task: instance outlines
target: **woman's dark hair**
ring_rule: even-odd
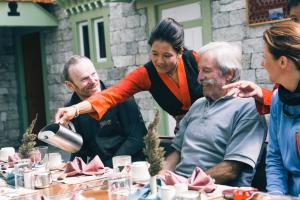
[[[300,6],[300,1],[298,0],[288,0],[288,7],[287,8],[289,13],[291,9],[292,8],[298,6]]]
[[[286,21],[288,22],[283,22],[275,25],[264,32],[263,37],[264,41],[267,46],[269,51],[273,56],[276,60],[277,59],[281,56],[285,56],[291,60],[293,61],[296,66],[297,69],[300,70],[300,24],[292,21]]]
[[[151,47],[155,41],[165,41],[171,44],[173,48],[177,53],[181,52],[184,48],[184,31],[182,25],[173,19],[171,18],[165,18],[167,19],[163,19],[160,23],[158,23],[152,31],[148,43]]]

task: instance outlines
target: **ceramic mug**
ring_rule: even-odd
[[[176,197],[181,197],[182,193],[188,191],[188,185],[183,183],[178,183],[174,185],[176,193]]]
[[[13,156],[15,153],[15,149],[12,147],[4,147],[0,149],[0,160],[8,162],[6,161],[8,161],[8,157],[11,156]]]
[[[200,195],[199,191],[194,191],[188,190],[190,191],[182,192],[181,195],[181,200],[198,200],[200,199]]]
[[[176,194],[174,186],[168,185],[163,185],[165,186],[161,186],[160,189],[160,194],[161,200],[173,200],[175,198],[175,194]]]
[[[150,175],[148,169],[150,165],[148,162],[144,161],[140,161],[136,162],[133,162],[131,166],[132,176],[133,181],[148,181],[150,179]]]
[[[43,171],[45,172],[41,172],[35,173],[34,178],[34,184],[35,188],[41,189],[39,188],[45,188],[49,187],[49,186],[52,182],[52,177],[50,172],[48,171]]]

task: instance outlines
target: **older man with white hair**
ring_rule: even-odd
[[[239,48],[226,42],[213,42],[201,48],[199,54],[199,60],[198,64],[199,72],[198,81],[202,84],[203,88],[204,97],[197,100],[192,106],[180,123],[179,130],[171,146],[176,150],[167,157],[165,169],[171,170],[180,175],[187,177],[191,175],[195,167],[200,167],[219,184],[224,184],[236,186],[250,186],[253,176],[255,167],[267,132],[264,118],[260,117],[255,106],[255,102],[253,98],[238,98],[226,96],[226,92],[221,88],[226,84],[240,80],[241,62],[241,52]]]

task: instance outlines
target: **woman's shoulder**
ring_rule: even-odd
[[[142,76],[147,74],[147,69],[146,71],[145,65],[141,65],[139,66],[135,68],[134,68],[127,73],[128,76]]]
[[[278,89],[274,91],[271,99],[271,106],[275,107],[280,105],[281,103],[278,93]]]
[[[187,66],[189,66],[197,71],[198,71],[198,64],[197,64],[199,61],[199,57],[197,52],[193,50],[186,50],[183,52],[182,59],[188,63],[191,63]]]
[[[184,50],[183,55],[185,57],[194,57],[194,58],[198,57],[198,53],[194,50]]]

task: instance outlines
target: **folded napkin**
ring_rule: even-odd
[[[18,154],[19,153],[15,153],[14,155],[8,157],[8,159],[9,167],[13,167],[15,162],[18,160],[20,160],[20,158]]]
[[[76,158],[72,161],[70,161],[66,164],[65,169],[66,167],[65,172],[67,176],[72,176],[84,174],[85,175],[101,175],[105,173],[107,169],[104,166],[98,155],[96,156],[95,156],[93,160],[88,163],[90,164],[85,164],[85,162],[79,157],[74,157]]]
[[[13,155],[8,157],[8,159],[9,167],[13,167],[15,162],[21,159],[21,158],[18,153],[16,153]],[[31,154],[30,158],[32,163],[36,163],[40,161],[41,161],[41,155],[39,151],[35,151]]]
[[[216,187],[214,183],[214,180],[204,172],[201,168],[197,167],[196,167],[193,172],[191,177],[187,178],[181,176],[176,174],[171,171],[167,171],[161,176],[162,180],[167,184],[165,185],[175,185],[176,183],[180,183],[187,184],[189,189],[194,190],[203,190],[208,193],[208,192],[212,192],[214,191]]]

